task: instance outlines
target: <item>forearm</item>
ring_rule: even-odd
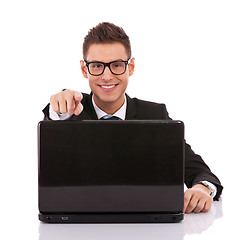
[[[216,195],[214,196],[214,200],[218,200],[222,192],[223,187],[222,187],[220,182],[218,178],[212,173],[210,169],[199,155],[195,154],[191,148],[190,145],[186,144],[185,149],[185,182],[188,188],[190,188],[198,183],[203,181],[207,181],[212,184],[217,188]]]

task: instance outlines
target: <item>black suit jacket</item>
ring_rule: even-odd
[[[185,146],[185,183],[187,186],[189,188],[200,181],[208,181],[214,184],[217,188],[217,193],[213,200],[218,200],[222,192],[223,188],[219,180],[211,171],[199,155],[195,154],[191,148],[191,146],[186,143]],[[164,104],[160,104],[146,101],[140,100],[136,98],[131,98],[126,94],[127,99],[127,103],[126,120],[171,120]],[[83,93],[83,98],[81,102],[83,106],[83,110],[79,116],[73,115],[70,120],[96,120],[98,119],[92,103],[92,92],[90,95]],[[44,115],[44,120],[51,120],[49,117],[49,103],[43,110]]]

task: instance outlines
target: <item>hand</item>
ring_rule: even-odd
[[[83,97],[81,93],[77,91],[68,90],[68,89],[64,91],[63,91],[51,96],[50,101],[50,103],[54,111],[58,113],[67,113],[70,115],[74,115],[72,114],[78,115],[82,112],[83,108],[83,104],[82,106],[81,101]]]
[[[207,212],[210,210],[213,200],[213,199],[210,195],[211,191],[208,188],[201,184],[196,184],[191,188],[187,190],[184,194],[184,207],[183,212],[190,213],[193,211],[195,213],[203,212]]]

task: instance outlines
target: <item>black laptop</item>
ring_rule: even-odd
[[[177,222],[183,220],[184,188],[184,124],[180,121],[138,120],[113,121],[109,120],[88,120],[84,121],[41,121],[38,126],[39,206],[39,219],[44,222],[51,223],[144,223]]]

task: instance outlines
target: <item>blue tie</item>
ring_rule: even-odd
[[[113,117],[106,118],[102,117],[102,118],[99,119],[101,120],[119,120],[121,119],[115,116],[111,116]]]

